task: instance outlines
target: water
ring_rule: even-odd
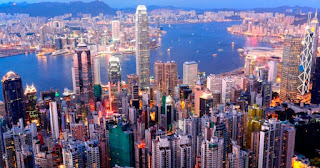
[[[156,50],[152,50],[150,58],[151,72],[153,76],[153,63],[156,61],[169,61],[174,60],[178,65],[178,74],[182,79],[182,69],[184,61],[195,61],[199,63],[199,70],[207,74],[227,72],[240,67],[244,66],[244,60],[238,55],[237,48],[260,46],[268,46],[268,44],[258,42],[256,38],[250,37],[250,38],[227,33],[227,27],[241,22],[211,22],[213,23],[191,24],[186,24],[164,25],[164,30],[168,32],[161,37],[161,47]],[[24,84],[34,84],[38,92],[52,88],[59,89],[62,93],[64,88],[72,89],[72,78],[71,74],[72,62],[72,56],[48,56],[46,60],[33,54],[22,55],[0,58],[0,78],[11,70],[17,73],[21,77]],[[127,74],[135,73],[135,55],[127,55],[120,58],[122,71],[122,79],[125,80]],[[103,83],[107,83],[107,63],[110,56],[101,57],[101,79]],[[167,48],[171,48],[171,53],[167,52]],[[232,48],[232,42],[236,43]],[[2,101],[2,94],[0,94],[0,98]],[[212,54],[217,54],[216,58]],[[2,91],[1,85],[0,90]]]

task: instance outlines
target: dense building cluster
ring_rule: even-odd
[[[120,59],[115,53],[108,61],[108,84],[101,84],[99,49],[92,49],[83,38],[75,40],[74,48],[72,73],[73,91],[65,90],[62,94],[57,90],[40,91],[40,98],[36,97],[39,93],[33,84],[22,87],[22,77],[10,70],[1,80],[4,101],[0,103],[0,157],[0,167],[13,168],[53,167],[84,168],[134,167],[139,168],[149,167],[188,168],[194,167],[213,168],[267,168],[294,167],[296,164],[306,168],[311,162],[301,154],[311,158],[317,156],[320,123],[320,93],[320,64],[317,55],[319,22],[316,17],[309,21],[303,37],[285,36],[282,59],[262,60],[251,55],[246,56],[244,69],[231,73],[203,75],[198,69],[198,63],[191,60],[179,66],[175,61],[154,62],[154,78],[150,78],[150,50],[149,19],[147,9],[144,5],[138,5],[134,21],[136,64],[136,74],[127,74],[127,81],[122,80]],[[124,38],[120,30],[122,19],[112,21],[112,43],[116,45]],[[263,18],[270,16],[240,11],[236,15],[242,18],[249,16]],[[59,37],[55,41],[56,48],[62,49],[67,40]],[[200,18],[194,11],[180,11],[180,16],[189,15]],[[177,67],[183,65],[183,79],[178,79]],[[202,17],[215,17],[216,13],[207,11]],[[223,12],[225,16],[234,16],[235,12]],[[281,15],[280,19],[290,20],[291,17],[285,17]],[[270,18],[269,22],[276,21]],[[49,42],[43,38],[44,43]]]

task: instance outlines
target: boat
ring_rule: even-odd
[[[232,46],[236,45],[234,44],[236,43],[232,42]]]
[[[63,55],[69,53],[69,50],[67,49],[61,49],[63,50],[59,50],[52,52],[52,56],[56,56]]]
[[[40,52],[36,55],[40,57],[43,56],[47,56],[51,54],[51,52]]]
[[[216,54],[212,54],[213,57],[216,57],[218,55]]]
[[[167,52],[170,53],[171,51],[170,47],[169,49],[168,47]]]
[[[112,56],[118,57],[122,57],[123,55],[123,53],[121,52],[115,52],[117,53],[112,53]]]

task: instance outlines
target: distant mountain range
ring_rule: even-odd
[[[0,4],[0,13],[26,13],[31,16],[35,16],[52,17],[68,13],[72,13],[73,16],[77,16],[77,13],[91,14],[96,17],[100,13],[107,15],[116,15],[116,10],[120,10],[133,13],[135,12],[135,8],[114,9],[112,8],[102,1],[84,2],[77,1],[77,2],[64,3],[56,2],[51,2],[29,3],[24,2],[22,3],[15,3],[11,2],[2,4]],[[301,7],[297,6],[295,7],[283,6],[275,8],[265,8],[243,9],[232,9],[228,8],[214,9],[208,9],[186,8],[182,8],[171,6],[163,6],[151,5],[147,7],[149,11],[160,9],[166,9],[177,10],[181,9],[186,10],[191,10],[193,9],[199,12],[207,11],[230,10],[238,11],[247,10],[252,10],[258,12],[273,12],[286,13],[287,9],[299,9],[303,12],[315,11],[315,9],[308,7]],[[287,13],[292,15],[295,13]]]
[[[108,15],[115,15],[115,10],[113,9],[105,3],[100,1],[96,1],[90,2],[87,3],[78,1],[78,2],[63,3],[57,2],[52,2],[28,3],[18,3],[16,4],[11,2],[9,3],[4,4],[0,4],[0,13],[25,13],[30,15],[31,16],[35,16],[52,17],[65,14],[68,13],[72,13],[73,16],[76,16],[77,13],[91,14],[94,16],[100,15],[98,14],[101,13]]]

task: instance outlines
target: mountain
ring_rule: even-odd
[[[53,2],[45,2],[26,4],[28,3],[10,3],[2,4],[0,5],[0,9],[1,13],[25,13],[30,15],[31,16],[35,16],[52,17],[65,14],[68,13],[72,13],[73,17],[77,15],[77,13],[90,14],[94,16],[96,16],[100,14],[98,13],[102,13],[106,15],[115,15],[115,10],[103,2],[99,1],[88,2],[88,3],[78,1],[76,2],[65,3]]]

